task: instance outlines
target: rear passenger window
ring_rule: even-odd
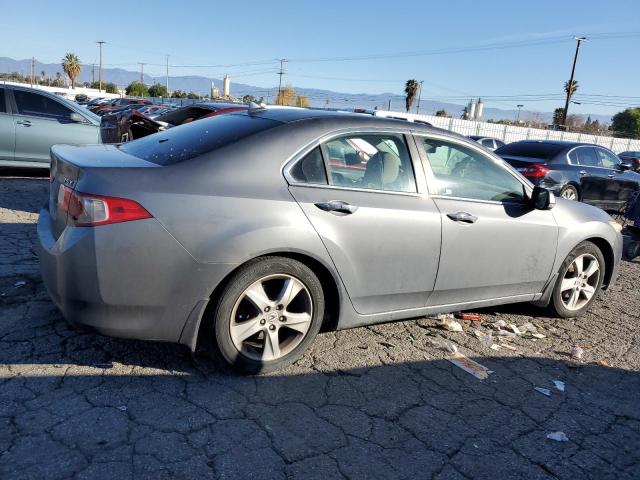
[[[329,141],[322,145],[329,184],[342,187],[381,190],[412,193],[417,191],[411,160],[403,134],[358,133],[344,136]]]
[[[596,154],[595,150],[591,147],[579,147],[574,150],[579,165],[583,166],[596,167],[600,167],[601,165],[600,161]]]
[[[316,147],[301,160],[297,162],[291,170],[290,173],[293,179],[298,182],[316,184],[327,184],[327,179],[320,147]]]
[[[0,88],[0,113],[6,113],[6,107],[5,94],[5,90],[2,88]]]

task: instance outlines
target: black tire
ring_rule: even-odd
[[[575,247],[573,251],[569,254],[560,267],[558,277],[551,298],[550,307],[555,314],[563,318],[575,318],[587,311],[596,299],[602,287],[606,270],[606,266],[603,254],[599,248],[591,242],[585,241]],[[576,258],[584,254],[589,254],[596,258],[599,264],[599,275],[597,283],[595,286],[595,292],[588,302],[579,309],[573,310],[566,308],[562,299],[561,284],[573,262]]]
[[[283,257],[270,256],[259,258],[244,265],[233,275],[222,292],[215,311],[214,324],[215,337],[218,349],[223,358],[232,366],[249,373],[266,373],[280,369],[299,359],[313,342],[322,324],[325,309],[323,289],[319,280],[312,270],[299,261]],[[247,288],[259,280],[270,275],[289,275],[303,283],[309,294],[313,307],[309,329],[298,345],[289,352],[279,358],[270,361],[256,360],[243,355],[234,344],[231,335],[231,318],[234,307]]]
[[[580,200],[578,189],[574,186],[570,184],[568,184],[563,187],[560,192],[560,196],[563,198],[567,198],[564,196],[568,194],[573,194],[573,200],[578,201]]]
[[[629,261],[633,261],[637,257],[640,255],[640,242],[632,240],[625,245],[624,250],[624,258]]]

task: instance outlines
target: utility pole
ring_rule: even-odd
[[[140,83],[144,84],[144,67],[145,63],[141,62],[139,62],[141,68],[140,73]]]
[[[389,99],[388,102],[388,111],[391,111],[391,99]]]
[[[30,76],[31,82],[31,86],[32,88],[34,83],[35,69],[35,57],[32,57],[31,68],[31,78]]]
[[[166,57],[166,84],[167,96],[169,96],[169,54],[167,54]]]
[[[517,105],[518,110],[517,114],[516,123],[519,123],[519,121],[521,109],[524,105],[520,104]]]
[[[287,61],[286,59],[279,59],[280,63],[280,69],[278,73],[279,77],[278,97],[278,104],[280,104],[281,105],[283,100],[282,95],[282,78],[285,73],[286,73],[284,69],[284,63],[288,62]]]
[[[92,76],[92,84],[95,83],[95,64],[96,63],[92,64],[92,68],[91,72]]]
[[[420,113],[419,112],[420,103],[423,81],[422,79],[419,83],[419,95],[416,110],[416,114]]]
[[[99,41],[95,42],[99,45],[99,91],[103,90],[102,89],[102,73],[103,59],[103,55],[102,53],[104,41]]]
[[[577,60],[581,42],[588,39],[585,37],[575,37],[576,42],[577,40],[576,48],[570,77],[567,91],[565,105],[563,113],[562,126],[566,131],[566,122],[570,100],[572,93],[572,89]]]

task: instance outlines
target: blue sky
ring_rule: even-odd
[[[77,53],[83,62],[92,63],[99,57],[95,40],[105,40],[104,64],[138,71],[137,62],[146,62],[145,73],[163,75],[166,52],[170,55],[170,75],[202,75],[215,78],[229,72],[235,81],[267,88],[277,84],[275,58],[288,58],[286,84],[354,93],[402,92],[404,81],[409,78],[424,80],[423,97],[463,104],[462,97],[488,97],[485,104],[498,108],[512,108],[523,103],[528,110],[550,111],[563,102],[548,95],[561,95],[563,82],[568,79],[575,46],[572,36],[594,34],[594,39],[582,45],[576,76],[583,104],[571,106],[572,113],[615,113],[628,104],[640,104],[640,24],[640,0],[600,1],[591,0],[537,1],[477,1],[419,2],[359,1],[253,1],[199,2],[185,0],[177,1],[100,2],[101,8],[91,8],[92,2],[8,2],[3,5],[3,27],[0,31],[0,55],[19,59],[34,57],[43,62],[58,62],[68,50]],[[337,61],[335,57],[384,55],[388,57]],[[533,43],[538,44],[509,48],[467,49],[483,45],[504,46]],[[634,35],[609,38],[602,34],[636,32]],[[415,51],[418,55],[395,55]],[[203,67],[210,65],[234,65],[222,67]],[[328,57],[328,61],[308,61]]]

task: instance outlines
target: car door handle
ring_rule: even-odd
[[[315,206],[320,209],[327,212],[336,213],[351,214],[355,212],[358,208],[357,206],[353,206],[346,202],[338,200],[333,200],[326,202],[321,202],[315,203]]]
[[[26,127],[30,127],[31,126],[31,122],[28,120],[20,120],[16,122],[18,125],[22,125]]]
[[[606,176],[609,178],[613,178],[617,175],[615,173],[611,173]]]
[[[476,222],[479,218],[467,212],[457,212],[455,213],[447,213],[447,217],[454,221],[458,222],[471,224]]]
[[[587,176],[588,174],[588,172],[584,170],[582,170],[578,173],[582,176]]]

